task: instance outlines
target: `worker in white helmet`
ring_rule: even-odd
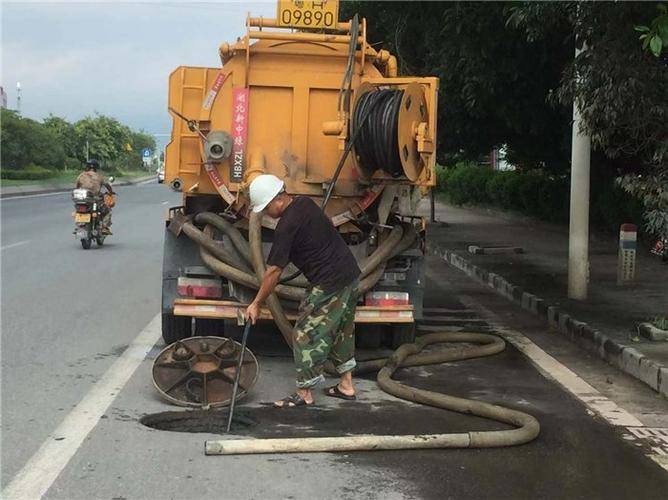
[[[324,379],[322,373],[326,360],[331,360],[340,375],[339,383],[324,390],[326,395],[346,400],[356,400],[351,370],[357,365],[354,356],[354,320],[360,270],[354,257],[331,221],[314,201],[304,196],[292,196],[286,193],[283,181],[274,175],[259,175],[250,184],[251,209],[256,213],[263,212],[274,218],[280,219],[275,230],[273,243],[267,261],[267,268],[257,295],[246,311],[246,318],[254,323],[258,320],[261,303],[273,292],[285,267],[291,262],[304,274],[310,284],[307,294],[300,306],[300,313],[294,328],[293,349],[296,368],[297,388],[295,393],[274,403],[277,408],[292,408],[314,404],[313,387]]]

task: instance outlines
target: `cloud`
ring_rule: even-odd
[[[153,133],[169,133],[170,121],[166,109],[168,75],[178,65],[219,66],[217,48],[221,42],[234,40],[244,32],[246,12],[271,17],[275,15],[275,2],[266,3],[138,2],[14,3],[2,2],[2,83],[9,95],[10,107],[15,103],[15,85],[18,80],[22,85],[22,113],[39,120],[51,113],[74,121],[96,111],[116,117],[134,128],[142,128]]]

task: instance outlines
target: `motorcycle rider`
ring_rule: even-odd
[[[85,171],[80,174],[76,181],[76,188],[80,188],[85,189],[91,192],[93,196],[100,197],[101,193],[101,189],[104,185],[108,194],[114,195],[115,194],[111,186],[99,172],[98,174],[99,162],[95,159],[91,159],[86,162]],[[112,235],[110,228],[111,222],[111,208],[106,205],[102,198],[99,205],[99,211],[102,216],[101,232],[106,235]]]

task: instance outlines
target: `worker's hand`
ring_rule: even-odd
[[[247,321],[251,321],[253,325],[257,322],[260,314],[260,305],[256,302],[252,302],[247,308],[245,313],[245,317]]]

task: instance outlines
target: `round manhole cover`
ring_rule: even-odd
[[[158,391],[166,400],[177,405],[203,408],[224,406],[230,403],[235,378],[242,345],[232,339],[206,336],[207,337],[191,337],[178,341],[162,350],[154,360],[152,371],[153,382]],[[251,351],[246,347],[240,375],[237,400],[246,395],[258,378],[259,368],[257,360]]]

